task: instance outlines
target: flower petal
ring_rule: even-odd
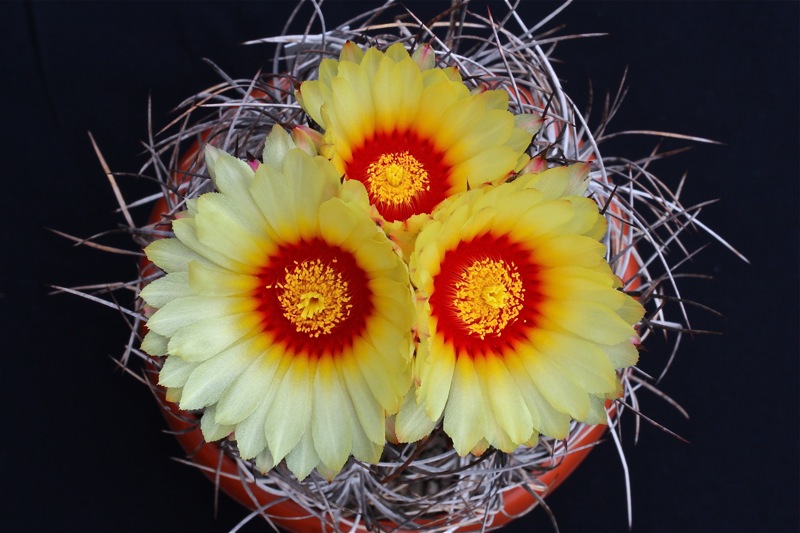
[[[340,470],[346,461],[352,448],[353,437],[347,405],[350,401],[345,388],[339,379],[338,372],[331,356],[323,356],[318,361],[316,367],[316,374],[313,385],[313,414],[311,422],[311,432],[313,437],[314,445],[321,462],[327,467],[336,471]]]
[[[486,433],[487,413],[488,406],[485,401],[475,367],[471,358],[467,356],[462,356],[456,361],[450,391],[450,395],[445,409],[444,426],[445,432],[452,438],[454,447],[459,455],[465,455],[472,450]]]
[[[292,358],[291,365],[279,383],[277,392],[266,417],[266,437],[274,459],[277,463],[284,458],[300,441],[304,433],[310,430],[310,425],[312,410],[312,386],[314,370],[307,357],[302,355],[296,355]]]

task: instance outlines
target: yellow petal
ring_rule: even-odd
[[[195,368],[198,364],[191,362],[185,361],[177,356],[169,356],[166,359],[159,373],[159,385],[172,388],[182,388]]]
[[[261,397],[255,410],[243,420],[235,425],[235,437],[240,457],[245,460],[254,458],[267,448],[267,443],[265,435],[265,419],[274,395],[266,394]]]
[[[181,327],[174,332],[168,343],[168,350],[170,354],[177,355],[188,361],[203,361],[218,354],[239,340],[253,333],[260,324],[260,317],[255,313],[246,313],[199,320]]]
[[[416,395],[414,390],[410,390],[406,395],[395,419],[395,433],[399,442],[405,443],[418,441],[428,436],[433,430],[438,420],[431,420],[425,413],[425,405],[416,401]]]
[[[263,232],[262,227],[258,225],[242,211],[236,212],[242,208],[232,201],[228,196],[214,193],[209,193],[201,196],[198,200],[198,212],[195,218],[196,235],[198,240],[209,249],[234,261],[246,265],[259,265],[265,255],[271,254],[276,248]],[[179,219],[175,224],[179,223],[186,219]]]
[[[263,226],[264,221],[252,197],[249,192],[249,188],[252,182],[254,172],[248,163],[217,149],[210,145],[206,145],[205,152],[205,158],[209,172],[216,189],[235,202],[239,209],[245,211],[248,218],[258,226]]]
[[[216,422],[216,417],[215,406],[211,405],[205,409],[202,416],[200,425],[204,440],[207,442],[213,442],[229,436],[234,430],[235,426],[220,424]]]
[[[156,308],[160,308],[175,299],[191,295],[191,291],[189,287],[187,272],[173,272],[148,284],[140,293],[140,297],[149,305]]]
[[[265,164],[272,165],[280,167],[284,159],[290,150],[296,148],[295,142],[287,131],[279,125],[275,124],[270,131],[265,140],[265,145],[262,154],[262,159]],[[253,172],[251,171],[250,185],[252,184]]]
[[[316,451],[322,463],[328,468],[336,471],[341,470],[352,449],[353,438],[352,433],[352,422],[348,416],[350,410],[346,407],[350,400],[345,388],[339,379],[338,372],[331,356],[325,355],[318,360],[316,368],[316,374],[313,384],[313,413],[311,421],[311,431]]]
[[[167,356],[168,338],[151,331],[149,331],[142,340],[141,349],[148,354],[152,356]]]
[[[450,389],[450,395],[445,409],[443,429],[452,438],[455,449],[459,455],[464,456],[486,435],[486,410],[490,408],[485,402],[476,370],[470,357],[462,356],[456,362]]]
[[[275,397],[267,415],[265,428],[267,440],[274,459],[277,463],[282,459],[297,445],[304,433],[310,429],[310,422],[312,409],[311,390],[311,385],[313,378],[313,368],[306,356],[297,354],[291,358],[291,365],[281,380]]]
[[[255,358],[262,356],[264,347],[259,338],[252,338],[235,345],[214,357],[197,365],[185,383],[181,403],[183,409],[198,409],[216,403],[222,394],[241,373],[245,371]]]
[[[190,296],[173,300],[160,309],[148,319],[147,328],[163,336],[172,336],[178,329],[196,322],[200,320],[218,318],[251,311],[254,303],[248,298],[221,298],[197,296]]]
[[[543,315],[561,327],[582,338],[607,345],[613,345],[635,336],[635,332],[631,325],[624,321],[606,307],[590,302],[569,302],[553,300],[541,302],[540,310]]]
[[[192,287],[194,293],[199,295],[216,296],[246,296],[263,283],[256,277],[232,272],[203,265],[194,261],[189,264],[189,275],[185,277],[187,285]]]
[[[563,439],[567,437],[569,431],[570,417],[566,414],[555,409],[542,395],[531,379],[524,365],[520,356],[513,352],[505,352],[504,359],[510,373],[515,379],[521,396],[529,410],[534,427],[542,434],[558,439]]]
[[[516,446],[522,443],[530,437],[533,427],[531,415],[521,396],[514,380],[507,369],[501,357],[497,356],[490,356],[485,359],[486,380],[489,384],[487,391],[488,399],[495,418],[502,429]]]
[[[420,371],[421,382],[418,391],[418,402],[424,403],[426,415],[432,420],[437,420],[444,410],[450,393],[456,365],[456,358],[451,346],[446,346],[439,336],[430,337],[429,344],[430,356],[426,358],[425,365]]]
[[[303,435],[296,446],[286,455],[286,465],[293,474],[301,481],[307,477],[315,467],[321,463],[310,431],[306,431]]]
[[[506,177],[515,167],[519,154],[506,145],[489,147],[466,161],[453,167],[451,180],[457,182],[464,180],[468,182],[471,188],[476,188],[488,183],[494,182]]]
[[[548,357],[536,351],[532,348],[526,347],[525,351],[520,354],[520,358],[536,388],[547,401],[557,410],[567,414],[577,420],[582,420],[588,415],[590,407],[588,394],[561,372]]]
[[[448,152],[448,157],[453,161],[464,161],[470,159],[472,155],[483,150],[488,146],[495,144],[504,144],[510,136],[514,126],[513,116],[506,110],[491,110],[474,117],[474,121],[464,135],[454,141]]]
[[[631,340],[627,340],[612,346],[603,346],[602,348],[606,354],[608,356],[613,367],[619,369],[635,365],[638,360],[638,350]]]
[[[341,372],[358,419],[358,423],[363,429],[368,438],[374,443],[383,445],[384,439],[384,418],[383,409],[375,398],[360,371],[352,354],[337,358],[337,362],[341,367]]]
[[[616,389],[617,376],[613,366],[604,351],[595,344],[573,336],[550,331],[546,331],[540,328],[531,334],[531,339],[539,352],[556,366],[560,368],[562,373],[578,384],[586,391],[590,393],[600,394],[612,392]]]
[[[212,265],[216,265],[231,271],[242,273],[254,273],[255,269],[252,265],[248,265],[233,259],[229,256],[200,241],[197,234],[197,226],[194,218],[183,218],[173,221],[173,230],[177,239],[186,247]],[[188,270],[188,262],[187,266],[181,270]],[[211,239],[211,244],[218,242]],[[177,248],[173,251],[177,252]]]
[[[278,367],[277,361],[272,357],[256,357],[250,364],[233,382],[221,396],[216,405],[216,419],[219,424],[237,424],[252,414],[261,402],[272,381]]]
[[[194,261],[210,265],[213,263],[177,239],[174,238],[158,239],[147,246],[144,251],[148,259],[167,273],[187,271],[189,262]]]

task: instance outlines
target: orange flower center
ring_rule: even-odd
[[[383,154],[367,168],[367,188],[372,197],[382,202],[393,205],[406,203],[413,199],[421,192],[430,190],[428,173],[420,162],[407,151]]]
[[[328,265],[323,265],[320,259],[304,261],[294,267],[291,271],[287,267],[285,281],[276,285],[280,289],[278,299],[283,310],[283,315],[293,324],[297,331],[316,338],[321,334],[329,334],[336,325],[349,317],[351,308],[348,284],[342,279],[342,275]]]
[[[487,335],[501,335],[504,328],[518,316],[524,301],[524,288],[515,264],[486,258],[475,261],[461,273],[460,278],[454,285],[455,292],[453,302],[458,317],[463,321],[470,333],[478,335],[482,340]]]

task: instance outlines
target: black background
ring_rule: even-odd
[[[181,455],[146,388],[114,366],[127,338],[127,328],[116,312],[70,296],[48,296],[47,284],[72,285],[130,279],[136,274],[133,261],[84,248],[74,249],[46,227],[85,237],[123,222],[113,211],[115,201],[88,139],[91,130],[113,171],[136,171],[143,160],[139,141],[146,137],[147,99],[152,96],[154,128],[167,124],[172,106],[219,80],[201,58],[208,56],[234,77],[250,78],[271,54],[265,46],[241,47],[238,42],[278,34],[293,4],[285,2],[208,3],[16,3],[0,4],[0,40],[2,99],[0,210],[3,225],[0,297],[2,316],[0,443],[0,528],[4,531],[228,531],[247,513],[222,495],[215,517],[213,487],[198,472],[172,459]],[[716,139],[723,145],[701,145],[657,165],[657,174],[674,186],[686,170],[685,204],[720,197],[700,217],[751,259],[749,266],[717,244],[704,251],[685,271],[712,273],[716,280],[686,283],[685,295],[721,311],[724,319],[694,309],[693,326],[724,331],[723,336],[689,338],[660,388],[690,411],[688,421],[656,397],[643,396],[643,411],[688,439],[686,445],[645,423],[638,444],[633,444],[633,417],[625,419],[626,451],[632,482],[634,532],[797,532],[798,524],[798,164],[798,2],[576,2],[549,25],[566,25],[563,33],[608,32],[610,36],[563,43],[554,55],[565,63],[556,66],[571,97],[586,103],[590,79],[597,99],[616,88],[627,66],[630,93],[611,129],[665,130]],[[606,443],[548,500],[564,533],[627,531],[623,470],[612,443]],[[629,138],[605,149],[605,154],[643,155],[657,140]],[[371,3],[330,1],[324,7],[330,26]],[[552,531],[545,513],[539,510],[509,526],[508,531]],[[528,2],[519,11],[528,24],[538,20],[560,4]],[[415,10],[432,15],[443,3],[408,2]],[[146,184],[122,180],[129,195],[150,191]],[[657,347],[642,357],[656,368],[665,356]],[[257,521],[242,531],[266,530]]]

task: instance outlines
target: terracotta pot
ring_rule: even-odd
[[[332,529],[335,525],[328,521],[324,526],[319,518],[309,516],[309,512],[282,494],[267,491],[254,482],[250,474],[242,472],[235,459],[225,453],[219,444],[205,442],[199,427],[199,416],[181,411],[177,405],[166,400],[165,391],[157,385],[157,368],[152,364],[147,375],[160,400],[163,413],[168,425],[190,459],[202,468],[203,473],[225,493],[251,510],[262,509],[276,525],[294,533],[315,533]],[[607,427],[603,425],[582,427],[570,442],[570,452],[558,455],[548,466],[549,470],[538,476],[539,486],[533,488],[540,498],[546,497],[571,475],[605,433]],[[502,492],[504,512],[495,514],[492,521],[485,525],[490,529],[496,529],[538,506],[539,500],[523,487],[514,487]],[[178,190],[183,176],[193,168],[200,152],[199,144],[195,144],[184,155],[179,165],[181,171],[172,176]],[[628,285],[628,289],[635,289],[640,284],[637,278],[638,264],[631,259],[623,276],[623,280],[632,280]],[[162,198],[154,207],[150,223],[167,225],[162,214],[168,211],[166,202]],[[146,261],[140,265],[143,277],[155,272],[155,266]],[[477,523],[464,526],[457,531],[479,531],[484,524]],[[337,525],[345,531],[351,531],[352,523],[343,522]],[[396,525],[386,523],[387,528],[401,532],[410,529],[396,529]],[[361,524],[354,530],[366,533],[365,527]],[[610,413],[615,416],[613,404],[609,403]],[[204,142],[208,134],[203,134],[199,141]],[[609,208],[618,214],[618,209],[613,205]]]

